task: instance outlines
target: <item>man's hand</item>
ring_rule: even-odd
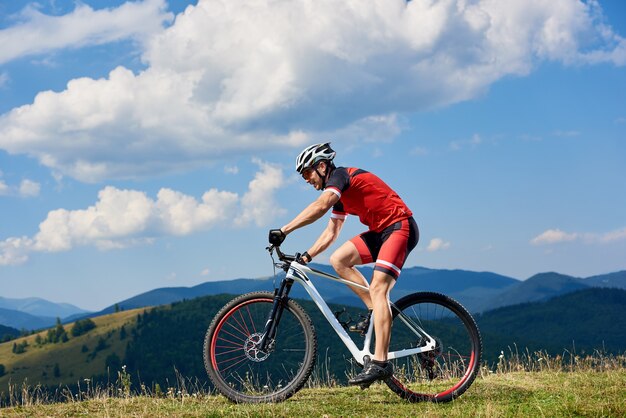
[[[275,246],[280,246],[285,239],[286,238],[286,234],[280,229],[273,229],[269,231],[269,243]]]
[[[305,252],[301,254],[297,253],[296,256],[296,261],[301,264],[305,265],[311,262],[312,260],[312,258],[306,250]]]

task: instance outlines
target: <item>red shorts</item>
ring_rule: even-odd
[[[356,246],[363,264],[375,262],[374,270],[380,271],[389,275],[397,279],[406,260],[411,250],[415,248],[419,239],[419,230],[413,217],[411,217],[395,223],[380,232],[368,231],[349,240]]]

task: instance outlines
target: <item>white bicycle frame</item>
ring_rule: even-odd
[[[286,279],[290,279],[298,282],[302,285],[330,324],[338,335],[355,360],[362,366],[365,356],[373,357],[373,353],[370,350],[372,340],[374,325],[374,320],[370,321],[369,327],[364,337],[364,344],[362,349],[359,349],[335,316],[308,276],[307,273],[335,281],[354,287],[369,291],[369,287],[357,284],[333,275],[319,271],[293,261],[290,266],[287,272]],[[395,359],[433,350],[435,349],[436,344],[435,340],[418,325],[400,313],[400,319],[421,339],[426,342],[423,346],[410,349],[389,352],[387,356],[389,360]]]

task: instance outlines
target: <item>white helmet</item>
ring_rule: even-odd
[[[301,152],[296,159],[296,171],[301,174],[306,169],[313,166],[318,162],[323,160],[332,161],[336,154],[330,146],[330,143],[322,143],[320,144],[315,144],[308,147]]]

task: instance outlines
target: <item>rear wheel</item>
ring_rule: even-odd
[[[253,403],[282,401],[290,397],[302,387],[308,378],[314,366],[317,348],[317,341],[314,328],[306,312],[294,300],[289,300],[283,312],[275,338],[267,350],[262,351],[257,347],[263,335],[267,320],[272,309],[274,294],[267,292],[254,292],[235,298],[218,312],[208,329],[204,343],[204,363],[209,377],[219,392],[234,402],[246,402]]]
[[[396,302],[393,310],[393,323],[389,352],[424,346],[427,341],[410,330],[407,322],[418,326],[434,339],[434,349],[413,355],[392,360],[394,367],[394,376],[385,382],[399,396],[413,402],[423,401],[442,402],[451,401],[466,391],[474,380],[479,369],[482,352],[482,344],[480,334],[475,321],[463,306],[453,299],[441,294],[428,292],[422,292],[405,296]]]

